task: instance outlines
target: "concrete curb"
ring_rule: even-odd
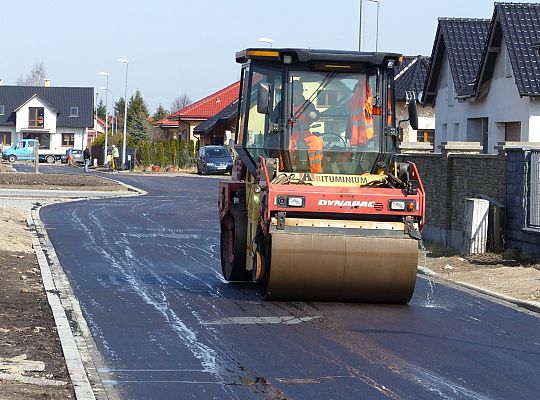
[[[145,172],[119,172],[118,175],[125,177],[161,177],[165,178],[184,177],[198,178],[217,179],[231,179],[231,175],[226,174],[206,175],[200,175],[196,173],[176,172],[147,173]],[[105,171],[101,173],[106,173]]]
[[[116,179],[105,176],[100,176],[103,178],[112,181],[121,185],[127,188],[129,192],[130,191],[135,192],[139,195],[146,195],[149,193],[148,192],[136,187],[125,183]],[[119,193],[123,193],[121,192],[116,192]]]
[[[41,242],[40,237],[45,241],[49,240],[47,234],[36,210],[31,210],[29,217],[28,222],[33,234],[33,247],[40,267],[42,278],[48,301],[52,311],[69,375],[73,385],[76,398],[80,400],[95,400],[96,398],[83,363],[81,355],[67,317],[66,309],[62,303],[61,294],[64,290],[58,287],[53,277],[53,273],[49,264],[51,260],[47,258],[44,250]],[[50,247],[45,250],[50,254]]]
[[[98,198],[121,197],[135,195],[132,193],[128,193],[121,191],[78,191],[56,190],[23,189],[10,189],[0,188],[0,198],[14,198],[37,199],[47,199],[51,198],[58,199],[85,199]],[[129,192],[136,192],[140,194],[134,187],[128,189]]]
[[[454,284],[483,294],[512,304],[520,308],[540,314],[540,302],[528,301],[517,299],[474,285],[464,282],[450,280],[425,267],[418,266],[417,270],[419,274],[430,277],[434,277],[443,283]]]

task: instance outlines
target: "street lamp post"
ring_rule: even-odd
[[[379,14],[380,0],[367,0],[377,4],[376,19],[376,41],[375,52],[379,51],[378,50],[378,46],[379,28]]]
[[[362,51],[363,45],[363,17],[364,19],[363,12],[363,0],[360,0],[359,23],[359,51]],[[375,50],[377,53],[378,49],[379,23],[379,12],[380,0],[366,0],[377,4],[376,28],[376,43]]]
[[[95,133],[94,139],[94,141],[96,136],[97,138],[97,127],[98,129],[97,122],[97,105],[99,94],[99,93],[96,89],[95,93],[95,97],[94,112],[94,116],[93,125]]]
[[[127,123],[127,90],[128,74],[128,70],[129,60],[120,58],[116,61],[126,64],[125,79],[125,92],[124,99],[125,103],[124,114],[124,124],[123,137],[122,160],[122,170],[126,169],[125,168],[126,152],[126,143],[127,137],[126,139]]]
[[[359,34],[359,40],[358,45],[359,51],[362,51],[363,45],[363,37],[362,33],[363,27],[363,0],[359,0],[360,5],[359,10],[359,31],[358,36]]]
[[[108,92],[107,94],[108,87],[108,83],[109,73],[105,72],[100,72],[99,74],[106,77],[106,105],[105,132],[104,153],[104,158],[103,165],[106,166],[107,164],[107,157],[108,137]]]
[[[101,87],[100,89],[110,93],[111,95],[113,108],[113,112],[112,113],[113,119],[111,127],[111,134],[114,135],[115,133],[115,116],[114,109],[115,101],[115,97],[113,93],[109,88],[105,87]]]

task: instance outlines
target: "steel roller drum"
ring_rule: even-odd
[[[337,301],[350,301],[403,304],[408,302],[412,296],[415,286],[418,257],[418,242],[408,237],[397,238],[318,234],[282,233],[275,232],[272,236],[272,244],[270,274],[265,299]]]

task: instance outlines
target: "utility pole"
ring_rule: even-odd
[[[37,139],[35,139],[34,144],[34,171],[36,174],[39,173],[39,140]]]
[[[363,29],[363,0],[359,0],[360,5],[359,18],[359,34],[358,32],[359,38],[358,47],[359,51],[362,51],[363,45],[363,37],[362,33]]]

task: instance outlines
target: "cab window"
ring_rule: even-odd
[[[271,110],[280,109],[282,93],[282,71],[258,66],[253,67],[253,74],[251,82],[251,89],[248,94],[249,98],[246,99],[246,103],[248,115],[247,129],[244,136],[245,146],[251,157],[255,162],[260,155],[267,155],[265,149],[275,148],[279,148],[279,134],[276,132],[269,132],[269,125],[272,117],[267,114],[262,114],[257,111],[257,96],[260,85],[264,83],[269,85],[270,90]],[[275,120],[271,122],[279,125],[280,121]]]

